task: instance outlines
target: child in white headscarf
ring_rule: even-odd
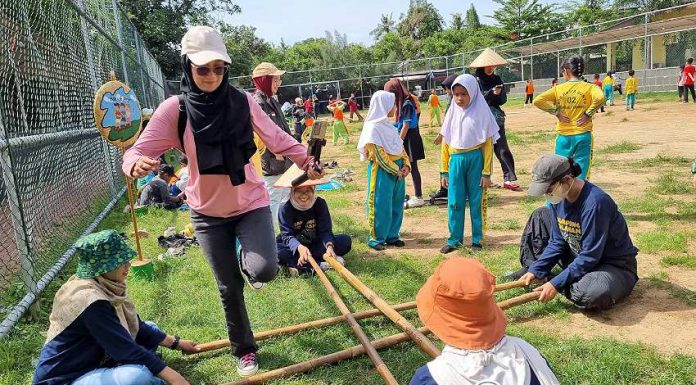
[[[451,252],[462,246],[464,235],[465,206],[468,198],[472,225],[472,248],[480,249],[483,236],[485,209],[483,200],[484,190],[490,186],[493,145],[499,137],[499,128],[481,92],[476,78],[467,73],[456,78],[452,87],[452,106],[448,110],[440,133],[443,138],[442,157],[442,185],[449,188],[448,199],[448,224],[450,235],[446,243],[441,250],[443,254]]]
[[[384,250],[388,244],[399,247],[406,245],[401,239],[399,233],[403,217],[403,207],[405,195],[405,178],[410,172],[410,164],[408,156],[404,150],[403,142],[396,128],[389,120],[395,113],[395,94],[384,91],[378,91],[373,94],[370,102],[370,106],[357,147],[362,160],[368,160],[367,216],[370,229],[370,237],[368,246],[376,250]]]

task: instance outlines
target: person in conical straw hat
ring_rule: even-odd
[[[308,261],[309,256],[313,257],[324,270],[330,268],[329,264],[325,262],[323,256],[327,254],[333,257],[340,263],[344,263],[343,257],[351,250],[352,241],[349,235],[333,233],[332,222],[327,202],[316,194],[315,186],[330,182],[325,178],[308,180],[296,187],[292,187],[292,181],[304,173],[296,166],[292,166],[278,180],[273,186],[277,188],[290,188],[289,200],[281,207],[278,213],[280,232],[276,239],[280,264],[288,269],[290,276],[297,276],[302,273],[310,275],[313,271]]]
[[[409,385],[459,385],[482,384],[515,385],[556,385],[560,383],[542,355],[531,345],[522,339],[505,335],[507,322],[506,317],[494,301],[495,277],[478,260],[467,258],[451,258],[443,261],[418,292],[416,301],[419,318],[445,345],[440,356],[417,370]]]
[[[120,234],[113,230],[104,230],[80,238],[75,244],[78,261],[76,273],[58,290],[54,298],[47,338],[39,357],[33,380],[35,385],[58,384],[74,384],[78,385],[99,384],[164,385],[165,383],[183,385],[189,384],[179,373],[169,367],[155,354],[158,346],[167,347],[189,353],[199,352],[195,342],[166,334],[153,323],[142,321],[138,315],[134,303],[128,295],[126,281],[131,261],[137,253],[127,244]]]
[[[471,68],[476,68],[475,75],[479,82],[483,95],[497,122],[500,129],[500,139],[494,144],[494,152],[501,165],[503,173],[504,179],[503,187],[513,191],[520,191],[520,186],[515,182],[517,178],[515,170],[514,158],[507,141],[505,131],[505,113],[500,107],[507,102],[507,96],[503,81],[495,72],[496,67],[508,64],[506,60],[490,48],[486,48],[470,65]]]

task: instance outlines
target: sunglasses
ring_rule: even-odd
[[[193,67],[196,72],[197,75],[203,77],[207,76],[211,71],[216,75],[223,75],[227,69],[227,65],[223,66],[210,67],[204,66],[197,66],[192,64]]]

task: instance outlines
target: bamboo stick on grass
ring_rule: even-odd
[[[325,257],[325,261],[329,263],[339,275],[340,275],[376,307],[383,312],[385,316],[391,320],[405,332],[429,355],[434,358],[440,355],[440,350],[424,335],[420,332],[407,320],[402,316],[372,290],[355,276],[351,272],[332,257]]]
[[[375,368],[386,384],[393,385],[398,385],[397,381],[379,355],[366,334],[355,319],[351,312],[315,259],[310,255],[307,259],[325,287],[329,295],[333,300],[347,322],[360,342],[365,352],[375,366]]]

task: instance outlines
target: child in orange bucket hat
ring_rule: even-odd
[[[545,360],[535,348],[520,338],[505,335],[507,319],[494,300],[495,278],[478,260],[466,258],[452,258],[442,262],[418,293],[416,299],[419,318],[445,345],[441,355],[432,361],[418,369],[411,380],[409,385],[467,385],[480,384],[513,385],[556,385],[560,384]]]

